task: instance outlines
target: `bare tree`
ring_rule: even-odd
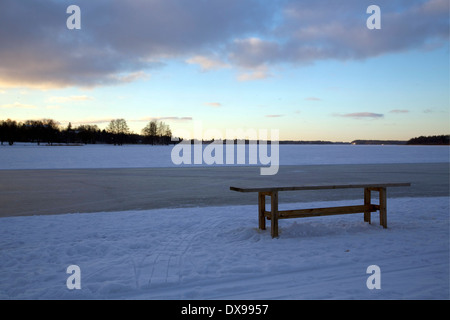
[[[7,141],[9,145],[13,145],[17,138],[18,125],[16,121],[9,119],[5,120],[7,121],[0,121],[0,139],[2,146],[4,141]]]
[[[152,145],[156,143],[159,144],[168,144],[172,135],[169,125],[167,125],[163,122],[162,121],[152,120],[152,121],[148,123],[146,127],[142,130],[142,133],[146,138]]]
[[[100,132],[100,131],[97,125],[81,125],[76,129],[77,135],[77,136],[81,141],[83,144],[92,143],[92,144],[96,143],[97,133]]]
[[[157,134],[159,138],[160,143],[163,144],[169,144],[172,133],[168,124],[167,126],[164,122],[160,121],[158,127]]]
[[[48,141],[46,142],[51,145],[58,140],[58,135],[60,131],[58,124],[59,123],[52,119],[45,119],[41,120],[42,124],[43,138],[44,141]]]
[[[106,130],[108,132],[112,134],[113,136],[113,141],[114,145],[122,145],[125,137],[130,131],[128,126],[125,120],[123,119],[113,119],[109,124]]]
[[[149,142],[153,145],[155,142],[157,134],[157,128],[158,126],[156,120],[152,120],[152,121],[148,123],[144,129],[142,129],[142,133]]]

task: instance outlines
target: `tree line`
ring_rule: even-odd
[[[411,139],[406,143],[409,145],[450,145],[450,135],[437,135],[433,136],[424,136],[416,137]]]
[[[101,130],[97,125],[83,124],[73,127],[70,121],[67,127],[63,128],[54,119],[29,120],[21,122],[9,119],[6,120],[0,120],[0,141],[2,146],[5,142],[12,146],[15,142],[30,142],[39,144],[44,143],[51,145],[58,144],[92,144],[101,143],[118,145],[129,144],[140,144],[167,145],[172,143],[172,134],[170,126],[161,121],[153,120],[149,122],[139,135],[131,132],[124,118],[111,120],[106,129]]]

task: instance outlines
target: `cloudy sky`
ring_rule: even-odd
[[[357,139],[408,139],[418,135],[449,134],[449,0],[127,0],[0,0],[0,119],[20,120],[50,118],[57,120],[61,125],[96,124],[102,129],[113,118],[125,118],[131,129],[138,133],[151,119],[161,119],[173,129],[192,130],[201,123],[203,131],[211,128],[225,133],[225,129],[279,129],[280,139],[350,141]],[[71,14],[65,11],[73,3],[81,8],[81,29],[68,29],[66,23]],[[381,9],[381,29],[368,29],[366,23],[371,14],[366,10],[373,3]]]

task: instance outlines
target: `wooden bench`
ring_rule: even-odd
[[[389,187],[407,187],[411,185],[410,183],[385,183],[381,184],[362,184],[340,185],[317,185],[305,186],[273,187],[242,188],[230,186],[230,190],[245,193],[254,192],[258,192],[258,213],[259,229],[266,230],[266,218],[271,221],[271,232],[272,238],[278,237],[278,219],[284,219],[323,216],[334,215],[360,213],[364,213],[364,221],[371,224],[371,212],[380,211],[380,225],[387,229],[387,210],[386,189]],[[364,189],[364,205],[359,205],[319,208],[278,211],[278,196],[279,192],[284,191],[313,190],[342,189],[348,189],[351,188],[360,188]],[[376,190],[379,194],[379,204],[371,204],[371,192]],[[266,211],[266,196],[270,196],[270,201],[271,207],[270,211]]]

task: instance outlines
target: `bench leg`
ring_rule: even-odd
[[[276,191],[271,193],[271,234],[272,238],[278,237],[278,192]]]
[[[380,188],[379,191],[379,195],[380,215],[380,225],[384,226],[383,227],[383,228],[387,228],[387,209],[386,192],[386,188]]]
[[[263,193],[259,192],[258,195],[258,213],[259,229],[264,230],[266,229],[266,221],[264,213],[265,211],[265,196],[267,196]]]
[[[371,203],[371,190],[368,188],[364,188],[364,205],[370,205]],[[364,212],[364,221],[369,223],[370,225],[371,223],[371,213],[369,210],[368,212]]]

